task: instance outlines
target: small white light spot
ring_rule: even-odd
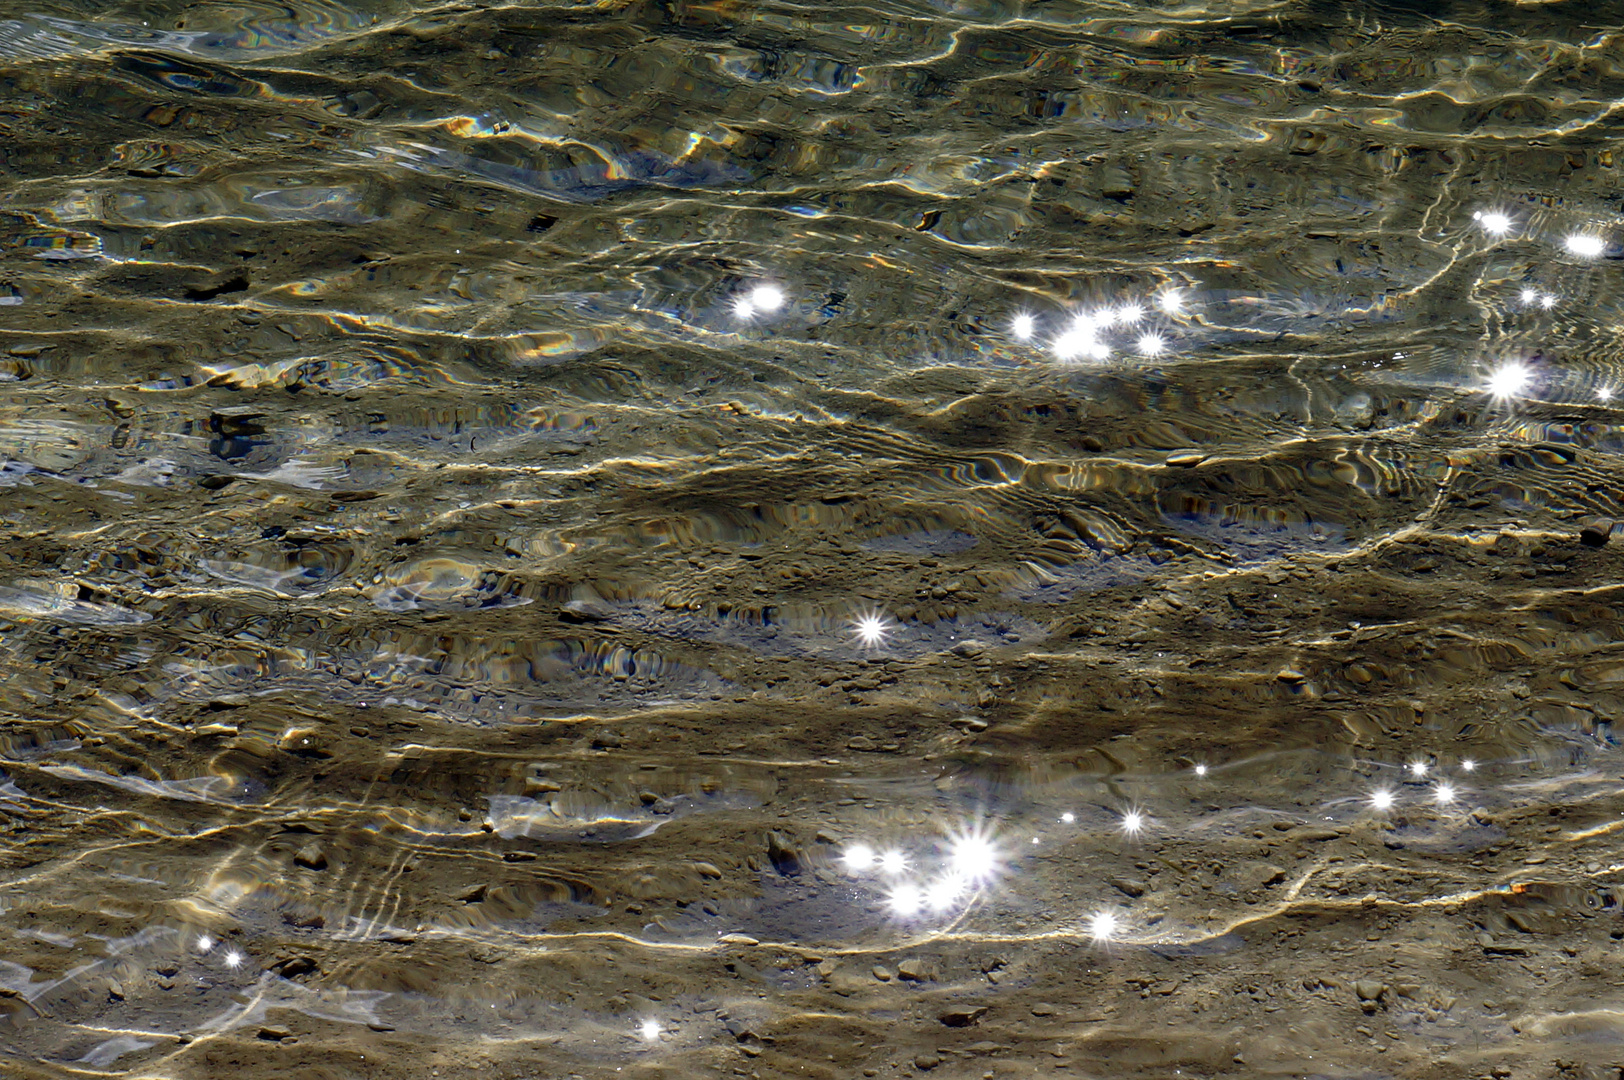
[[[1606,251],[1606,242],[1605,238],[1591,234],[1574,233],[1565,238],[1565,247],[1572,254],[1586,258],[1593,258],[1601,256]]]
[[[1067,824],[1074,823],[1076,819],[1073,812],[1068,811],[1061,814],[1060,819],[1062,822]]]
[[[213,938],[208,934],[200,934],[195,941],[195,947],[199,953],[207,953],[211,951],[215,943]]]
[[[1520,296],[1521,301],[1525,304],[1534,304],[1539,298],[1539,294],[1536,289],[1526,288],[1521,291]]]
[[[893,876],[903,873],[907,868],[907,859],[901,851],[893,849],[878,855],[878,866],[883,873]]]
[[[892,629],[892,625],[889,619],[879,612],[869,612],[859,615],[853,622],[850,631],[865,648],[875,648],[885,643]]]
[[[657,1020],[650,1018],[642,1021],[639,1031],[642,1038],[646,1041],[657,1041],[662,1031],[661,1026]]]
[[[873,849],[866,844],[858,843],[847,847],[842,857],[842,861],[848,870],[855,871],[863,871],[869,869],[876,862],[876,855]]]
[[[1456,797],[1456,791],[1452,784],[1445,782],[1438,784],[1434,791],[1434,801],[1440,805],[1448,805],[1454,802]]]
[[[1201,763],[1194,766],[1194,773],[1199,777],[1205,777],[1208,772],[1208,765]]]
[[[1549,310],[1553,308],[1558,303],[1558,298],[1551,294],[1542,294],[1539,298],[1539,303],[1542,309]]]
[[[1036,836],[1032,836],[1030,843],[1035,846],[1040,844],[1040,838]]]
[[[1024,341],[1030,340],[1035,333],[1036,321],[1030,313],[1019,313],[1013,319],[1011,325],[1012,334],[1019,340]]]
[[[235,949],[227,951],[223,956],[222,960],[225,966],[229,969],[234,970],[242,966],[245,961],[245,957],[243,953]]]
[[[1501,236],[1508,234],[1512,229],[1514,224],[1510,216],[1502,212],[1493,211],[1489,212],[1474,212],[1473,216],[1478,222],[1481,228],[1492,235]]]
[[[739,297],[734,301],[733,308],[735,316],[741,319],[749,319],[753,317],[755,313],[755,309],[751,300],[747,297]]]
[[[1109,344],[1105,341],[1096,339],[1088,347],[1086,351],[1090,358],[1097,361],[1103,361],[1109,358],[1111,354],[1111,350]]]
[[[1123,833],[1131,837],[1139,834],[1145,826],[1145,821],[1143,813],[1136,809],[1131,809],[1123,813],[1120,823],[1120,827]]]
[[[1475,771],[1476,763],[1474,759],[1469,758],[1461,760],[1461,769],[1466,772],[1471,772]]]
[[[1089,936],[1096,942],[1104,943],[1114,939],[1119,929],[1119,920],[1115,914],[1105,911],[1101,911],[1091,915],[1089,922]]]
[[[1115,313],[1115,322],[1124,325],[1132,325],[1137,323],[1145,317],[1145,310],[1142,305],[1135,303],[1127,303],[1118,308]]]
[[[1420,760],[1416,760],[1409,763],[1408,770],[1413,779],[1421,779],[1427,774],[1429,766],[1427,762]]]
[[[1387,789],[1379,789],[1371,793],[1369,800],[1371,807],[1378,811],[1387,811],[1393,807],[1395,800],[1393,793]]]
[[[1156,302],[1159,309],[1169,316],[1177,317],[1183,315],[1186,311],[1184,299],[1180,290],[1171,288],[1162,292],[1157,298]]]
[[[1142,355],[1149,357],[1161,356],[1166,350],[1166,341],[1162,335],[1154,333],[1148,333],[1141,336],[1136,343],[1136,349]]]
[[[1597,389],[1596,396],[1600,401],[1608,401],[1614,396],[1614,392],[1612,388],[1603,386]]]

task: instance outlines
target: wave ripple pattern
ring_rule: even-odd
[[[1616,1080],[1624,1031],[1624,762],[1614,725],[1624,707],[1624,219],[1624,36],[1609,5],[1491,0],[1142,0],[1135,2],[664,0],[415,4],[410,0],[44,0],[0,8],[0,1073],[21,1078],[974,1078],[1361,1077]]]

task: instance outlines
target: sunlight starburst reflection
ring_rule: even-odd
[[[871,649],[877,648],[885,644],[895,626],[883,613],[876,611],[860,613],[852,622],[850,632],[863,647]]]
[[[1523,394],[1530,386],[1533,380],[1533,371],[1528,365],[1515,361],[1505,363],[1493,370],[1487,378],[1484,389],[1495,400],[1506,401]]]
[[[1090,916],[1088,924],[1088,935],[1095,942],[1100,944],[1109,943],[1117,937],[1120,931],[1120,921],[1114,913],[1107,911],[1099,911]]]

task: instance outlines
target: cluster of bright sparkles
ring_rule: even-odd
[[[1131,338],[1131,348],[1141,356],[1151,358],[1166,354],[1170,346],[1165,332],[1147,324],[1150,313],[1145,304],[1131,300],[1115,306],[1105,306],[1073,312],[1048,344],[1053,354],[1060,361],[1071,362],[1085,360],[1106,361],[1114,354],[1112,334]],[[1155,306],[1164,318],[1179,319],[1186,315],[1186,302],[1178,289],[1166,289],[1155,297]],[[1012,336],[1023,342],[1030,341],[1038,335],[1040,327],[1036,315],[1022,311],[1013,317],[1010,326]]]
[[[885,881],[886,908],[897,918],[910,919],[927,912],[938,915],[954,911],[1000,877],[1005,867],[1004,856],[989,833],[972,827],[948,837],[944,855],[928,861],[911,856],[898,849],[877,850],[873,845],[859,842],[845,847],[840,863],[854,876],[880,875]],[[916,865],[922,867],[921,873],[914,873]]]
[[[1605,254],[1608,246],[1608,238],[1590,230],[1568,233],[1563,239],[1563,246],[1570,254],[1587,259],[1598,258]],[[1503,211],[1475,211],[1472,216],[1482,230],[1495,237],[1506,237],[1516,230],[1517,223],[1511,216]]]
[[[1430,800],[1440,808],[1456,804],[1461,792],[1451,780],[1440,778],[1432,785]],[[1391,787],[1381,787],[1370,792],[1365,800],[1371,809],[1380,812],[1392,811],[1399,803],[1399,796]],[[1425,760],[1415,759],[1406,764],[1405,770],[1411,782],[1424,782],[1433,771],[1432,765]],[[1458,764],[1458,769],[1464,773],[1474,773],[1477,767],[1476,759],[1464,758]]]

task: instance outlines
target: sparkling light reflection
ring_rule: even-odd
[[[1089,919],[1088,930],[1089,936],[1097,943],[1105,943],[1114,939],[1119,931],[1119,921],[1116,915],[1107,911],[1101,911],[1093,914]]]
[[[1395,799],[1393,791],[1383,788],[1371,793],[1368,801],[1372,808],[1378,811],[1386,811],[1394,807]]]
[[[986,881],[997,874],[999,863],[999,852],[988,836],[978,831],[971,831],[952,838],[949,850],[949,865],[953,874],[970,882]]]
[[[1486,212],[1478,211],[1473,213],[1473,217],[1484,231],[1496,236],[1505,236],[1512,230],[1514,223],[1510,215],[1497,211]]]
[[[894,626],[887,617],[878,612],[865,612],[853,620],[850,631],[865,648],[875,648],[884,645]]]
[[[777,310],[784,303],[785,295],[782,289],[773,284],[761,284],[756,286],[748,293],[737,298],[734,303],[734,311],[736,316],[743,319],[749,319],[760,313],[769,313]]]
[[[902,917],[908,917],[918,913],[923,903],[922,892],[918,886],[910,882],[902,882],[893,887],[888,896],[887,903],[893,914]]]
[[[859,843],[848,846],[842,856],[842,862],[850,871],[861,871],[869,869],[876,862],[876,855],[873,849],[865,844]]]
[[[878,858],[878,866],[883,873],[894,876],[904,873],[908,867],[908,860],[900,850],[891,849],[880,854]]]
[[[1574,255],[1586,258],[1593,258],[1601,256],[1606,251],[1606,242],[1605,238],[1591,234],[1574,233],[1567,236],[1564,242],[1566,249]]]
[[[1529,387],[1533,378],[1533,371],[1525,364],[1513,361],[1505,363],[1490,373],[1485,385],[1485,391],[1498,400],[1507,400],[1520,395]]]
[[[660,1035],[662,1030],[660,1025],[657,1020],[650,1018],[642,1021],[639,1030],[641,1037],[646,1041],[656,1041]]]

